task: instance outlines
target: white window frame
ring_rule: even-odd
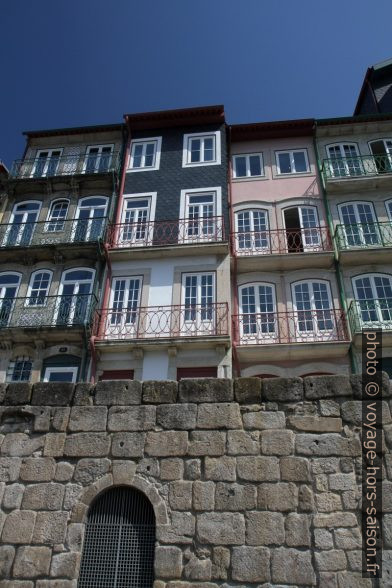
[[[32,358],[28,356],[18,356],[14,359],[10,360],[7,367],[6,376],[6,383],[19,382],[30,382],[33,370],[33,363],[34,363]],[[18,362],[31,362],[31,367],[28,380],[16,379],[11,378],[14,374],[17,361]],[[9,370],[12,366],[12,371]]]
[[[377,154],[373,154],[371,146],[374,142],[375,143],[382,141],[384,145],[385,149],[385,157],[389,159],[389,164],[392,165],[392,149],[391,147],[391,152],[389,154],[386,144],[387,140],[388,141],[392,143],[392,138],[390,137],[382,137],[377,139],[373,139],[370,141],[368,141],[368,145],[371,157],[377,157]]]
[[[107,217],[108,208],[109,204],[109,199],[107,195],[94,194],[96,195],[91,195],[80,198],[77,204],[74,220],[72,226],[71,241],[74,241],[77,233],[78,225],[79,220],[87,221],[86,224],[86,236],[85,243],[89,242],[89,238],[91,233],[91,229],[93,222],[99,218],[102,218],[102,224]],[[94,198],[101,198],[105,200],[105,205],[102,204],[98,205],[88,206],[88,201]],[[90,215],[88,219],[80,219],[81,210],[86,208],[90,209]],[[100,217],[95,217],[91,216],[91,210],[95,210],[97,209],[104,209],[104,214]],[[87,205],[83,203],[87,201]]]
[[[62,298],[65,284],[66,285],[70,283],[65,280],[68,274],[74,271],[88,271],[92,272],[91,276],[91,284],[90,293],[84,295],[89,297],[89,303],[93,295],[94,285],[96,274],[95,268],[78,266],[76,267],[69,268],[63,271],[59,285],[57,294],[58,300],[57,306],[53,315],[53,324],[56,324],[57,319]],[[72,325],[73,317],[74,319],[75,310],[74,303],[72,308],[70,308],[68,319],[68,324]],[[82,283],[86,283],[90,282],[89,279],[82,279],[71,283],[78,283],[78,287]],[[66,296],[73,297],[78,296],[79,292],[72,292],[74,293]]]
[[[360,302],[367,301],[367,299],[359,299],[356,281],[358,279],[369,278],[372,292],[372,302],[374,302],[374,311],[377,313],[376,328],[380,328],[380,323],[382,328],[388,329],[392,326],[392,321],[386,321],[381,315],[382,308],[381,310],[379,303],[380,298],[378,296],[374,280],[377,277],[387,277],[392,284],[392,275],[385,272],[369,272],[364,274],[359,274],[351,278],[355,304],[359,319],[362,325],[370,327],[372,325],[374,326],[374,321],[364,321],[362,318],[362,312],[360,306]]]
[[[343,231],[345,243],[348,248],[352,249],[361,247],[365,248],[376,247],[380,247],[381,243],[380,227],[375,207],[373,202],[364,200],[353,200],[339,203],[337,206],[340,223]],[[377,242],[367,244],[363,232],[363,225],[367,224],[359,221],[358,204],[364,204],[369,205],[372,212],[373,220],[369,224],[374,224],[374,233],[377,237]],[[348,227],[353,226],[352,224],[344,224],[343,217],[342,207],[352,205],[354,209],[354,213],[356,221],[353,225],[358,227],[358,235],[360,243],[353,245],[349,245],[349,236],[347,232]]]
[[[36,270],[31,274],[27,291],[25,306],[28,308],[41,308],[47,305],[47,299],[49,295],[53,277],[53,271],[45,268],[40,269]],[[28,304],[28,300],[31,296],[33,282],[34,282],[35,275],[39,273],[43,273],[44,272],[49,273],[50,277],[46,293],[45,294],[45,300],[43,304]]]
[[[133,139],[131,141],[129,159],[128,163],[127,172],[141,172],[159,170],[160,166],[160,162],[162,146],[162,136],[152,137]],[[143,166],[135,168],[133,166],[134,150],[136,145],[141,144],[147,144],[150,143],[155,143],[155,162],[153,166]],[[141,156],[145,158],[145,155]]]
[[[299,204],[294,204],[286,207],[282,208],[282,214],[283,226],[286,233],[285,237],[286,249],[289,253],[288,238],[287,233],[290,229],[286,228],[286,221],[285,212],[292,209],[297,209],[300,223],[299,231],[301,234],[303,252],[312,251],[318,251],[322,250],[322,242],[319,211],[317,205]],[[303,209],[312,209],[315,213],[315,217],[317,221],[316,227],[304,227],[303,216]],[[315,240],[316,242],[310,244],[306,242],[310,238],[310,240]]]
[[[208,235],[204,236],[200,235],[193,237],[189,235],[187,230],[188,226],[188,217],[186,216],[188,209],[188,195],[203,195],[214,194],[214,214],[216,226],[215,227],[215,235],[223,235],[222,228],[222,187],[203,188],[198,189],[189,189],[181,190],[180,201],[180,210],[179,217],[180,221],[179,234],[179,243],[202,242],[208,242],[212,240]]]
[[[304,341],[315,342],[334,339],[333,335],[337,331],[336,318],[334,311],[334,300],[330,281],[324,279],[314,278],[309,278],[295,281],[290,284],[292,304],[295,324],[294,328],[297,341]],[[327,289],[329,308],[323,309],[315,309],[314,298],[313,282],[325,284]],[[295,291],[295,286],[305,283],[309,285],[310,301],[311,309],[299,310],[297,306],[297,301]],[[300,323],[299,313],[306,313],[311,312],[311,321],[313,325],[313,329],[308,331],[299,329],[299,321]],[[332,324],[332,329],[318,329],[319,320],[324,321],[330,320]],[[330,311],[330,316],[326,315],[318,319],[317,312],[324,312]]]
[[[233,179],[238,180],[246,180],[264,178],[265,174],[263,154],[262,152],[256,152],[254,153],[238,153],[232,156],[232,173]],[[236,171],[235,160],[239,157],[245,157],[246,161],[246,176],[237,176]],[[261,174],[255,175],[251,175],[250,170],[250,156],[258,156],[260,161]]]
[[[120,247],[135,247],[149,245],[153,245],[154,225],[156,209],[157,192],[146,192],[144,193],[138,193],[124,194],[123,196],[121,208],[121,216],[120,227],[118,228],[119,234],[115,236],[115,243]],[[125,203],[131,200],[138,200],[140,199],[149,199],[149,206],[146,224],[146,235],[143,239],[139,241],[135,239],[125,240],[120,236],[125,227],[126,224],[125,217],[126,212]]]
[[[70,201],[68,198],[59,198],[54,200],[50,203],[44,229],[45,232],[53,233],[57,233],[65,230],[64,228],[54,231],[49,231],[50,223],[66,223],[69,211]],[[66,216],[60,220],[56,219],[52,219],[51,216],[54,206],[59,203],[64,203],[62,202],[67,202],[67,207]]]
[[[60,153],[59,158],[61,159],[63,152],[64,148],[60,147],[55,148],[51,148],[41,149],[37,150],[34,160],[33,166],[29,177],[35,177],[35,172],[37,163],[40,159],[40,154],[43,153],[48,152],[48,154],[42,175],[36,177],[39,177],[47,177],[48,164],[52,156],[53,152],[59,151]],[[57,172],[58,167],[55,171]]]
[[[0,308],[2,311],[2,302],[5,298],[4,294],[4,290],[8,287],[15,287],[16,289],[14,297],[10,306],[9,313],[7,321],[7,325],[2,323],[2,326],[7,326],[11,320],[13,311],[18,295],[22,279],[22,274],[18,272],[12,271],[0,271],[0,276],[6,275],[10,275],[15,276],[19,279],[17,284],[7,285],[0,284]]]
[[[192,333],[196,336],[204,335],[211,333],[211,330],[216,322],[217,285],[216,272],[212,271],[195,271],[182,273],[181,284],[181,313],[184,313],[180,320],[181,325],[180,329],[184,335],[191,335]],[[201,283],[201,276],[212,276],[213,306],[211,316],[211,320],[207,319],[202,319],[199,313],[196,310],[196,316],[195,320],[191,319],[185,320],[185,309],[186,301],[185,297],[186,293],[186,278],[192,276],[197,276]],[[197,300],[200,296],[201,284],[197,284]],[[201,302],[196,302],[196,306],[201,306]]]
[[[6,229],[4,235],[2,246],[7,246],[7,242],[9,234],[12,230],[18,224],[14,223],[15,215],[18,214],[17,207],[24,204],[38,204],[37,215],[36,220],[30,223],[34,225],[30,238],[30,243],[33,236],[36,226],[39,221],[42,205],[42,201],[34,200],[24,201],[15,203],[12,210],[8,224],[6,225]],[[28,221],[23,220],[20,227],[17,238],[16,239],[15,246],[19,246],[23,235],[23,231]],[[30,211],[22,211],[21,214],[28,215]]]
[[[213,132],[206,132],[192,133],[184,134],[183,143],[183,148],[182,167],[195,167],[213,165],[221,165],[221,131],[215,131]],[[192,139],[199,139],[203,140],[207,138],[214,138],[215,148],[215,158],[211,161],[207,161],[191,162],[190,159],[191,156],[190,143]],[[203,142],[201,148],[201,155],[203,151]]]
[[[235,250],[238,255],[245,255],[250,253],[259,254],[264,254],[271,253],[271,234],[269,214],[269,209],[250,205],[236,209],[234,214],[235,226]],[[251,246],[248,248],[239,246],[239,235],[246,235],[246,232],[242,233],[239,232],[238,215],[245,212],[251,213],[251,229],[249,233],[250,234]],[[266,216],[266,227],[265,231],[255,231],[254,226],[254,212],[264,212]],[[258,233],[263,234],[267,242],[266,247],[257,247],[255,243],[255,234]]]
[[[72,366],[56,367],[49,366],[45,368],[45,370],[43,380],[43,382],[50,382],[49,377],[51,373],[72,373],[73,375],[72,379],[70,383],[76,383],[77,374],[79,368],[77,367]]]
[[[91,145],[87,146],[86,151],[84,158],[82,173],[99,173],[100,162],[102,155],[102,148],[111,148],[110,156],[114,155],[113,154],[114,148],[114,144],[98,144],[96,145]],[[98,149],[97,158],[94,171],[88,170],[87,172],[87,166],[88,158],[91,149]],[[108,165],[108,169],[109,169],[111,161],[111,157]]]
[[[113,276],[110,285],[109,304],[105,321],[105,334],[108,339],[113,338],[119,339],[126,338],[134,338],[137,332],[138,328],[140,308],[140,304],[142,299],[143,289],[143,275],[128,275],[124,276]],[[137,306],[135,311],[130,310],[129,312],[136,312],[136,318],[134,322],[130,323],[125,322],[124,317],[128,309],[123,309],[123,315],[119,323],[111,324],[111,319],[114,301],[115,287],[116,282],[123,280],[127,281],[132,280],[140,280],[140,284],[139,288]],[[129,296],[129,288],[128,286],[127,295],[127,300]]]
[[[241,284],[238,288],[238,296],[240,315],[242,316],[242,320],[240,324],[240,337],[243,342],[247,344],[267,344],[277,342],[279,337],[279,316],[277,312],[276,284],[271,282],[258,282],[260,281]],[[256,333],[244,333],[244,319],[243,321],[244,312],[243,307],[242,292],[244,288],[249,288],[251,287],[255,288],[255,305],[256,309],[255,313],[249,313],[250,315],[254,314],[259,316],[273,314],[274,316],[274,330],[269,333],[262,333],[260,334],[262,322],[256,319]],[[258,290],[259,286],[266,286],[272,288],[273,304],[273,308],[272,312],[260,312],[260,301],[256,297],[256,289],[258,294]]]
[[[277,175],[287,177],[301,175],[310,174],[311,172],[309,161],[307,148],[300,148],[296,149],[287,149],[275,151],[275,157],[276,169]],[[280,169],[279,155],[282,154],[286,154],[286,153],[290,155],[290,162],[293,169],[294,167],[294,153],[298,153],[300,152],[304,153],[307,170],[305,171],[301,171],[281,172]]]
[[[358,158],[358,162],[357,169],[361,171],[363,170],[363,166],[361,158],[361,154],[359,150],[358,143],[349,141],[342,141],[340,142],[332,143],[325,146],[326,151],[331,178],[335,179],[339,179],[349,177],[357,177],[361,175],[360,173],[351,173],[350,164],[347,163],[347,160],[355,160],[355,158]],[[344,152],[344,146],[355,147],[356,154],[352,156],[348,157]],[[339,147],[340,153],[340,157],[331,157],[331,153],[328,150],[333,147]],[[340,161],[343,167],[342,168],[345,173],[337,173],[333,166],[334,162],[338,163]]]

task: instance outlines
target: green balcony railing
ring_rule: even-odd
[[[369,328],[378,329],[382,329],[386,331],[392,331],[392,298],[387,299],[365,300],[356,300],[351,303],[348,312],[349,322],[352,334],[361,333],[363,329]]]
[[[90,326],[97,303],[96,297],[91,294],[47,296],[43,293],[37,293],[28,297],[6,298],[0,300],[0,329],[10,329],[21,328],[25,329],[34,328],[64,328]]]
[[[335,232],[335,240],[339,250],[346,250],[358,248],[365,249],[373,247],[392,247],[392,222],[374,222],[351,224],[344,225],[342,224],[337,225]]]
[[[10,178],[19,179],[50,177],[80,175],[102,174],[110,172],[118,172],[120,164],[120,152],[115,152],[110,153],[95,154],[64,155],[54,156],[43,158],[39,157],[32,159],[27,159],[15,160],[12,165],[9,174]]]
[[[376,176],[384,174],[392,174],[392,155],[369,155],[365,156],[357,156],[346,158],[332,158],[323,160],[322,168],[322,172],[326,180],[332,180],[348,178],[354,178],[368,176]]]

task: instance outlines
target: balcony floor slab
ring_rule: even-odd
[[[350,341],[326,341],[324,342],[290,343],[244,344],[235,345],[239,361],[244,363],[255,362],[260,363],[266,361],[276,361],[299,360],[340,358],[345,356],[349,353]]]
[[[242,273],[263,270],[288,270],[314,268],[329,268],[333,266],[334,255],[333,251],[323,251],[319,252],[306,252],[278,254],[271,254],[237,255],[237,271]]]

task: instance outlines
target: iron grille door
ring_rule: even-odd
[[[152,588],[154,577],[155,516],[151,505],[141,492],[130,488],[118,487],[105,492],[94,502],[89,511],[82,557],[78,588]]]

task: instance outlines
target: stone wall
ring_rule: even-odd
[[[165,382],[112,381],[90,384],[11,384],[0,388],[1,405],[0,436],[0,534],[0,588],[76,588],[87,509],[98,493],[114,485],[129,485],[142,491],[153,504],[156,518],[155,588],[196,588],[276,586],[359,588],[372,586],[372,580],[361,579],[360,492],[361,456],[359,428],[361,409],[359,376],[321,376],[317,377],[261,380],[256,378],[189,380]],[[384,487],[385,560],[382,587],[392,586],[392,422],[390,413],[391,393],[387,377],[384,381],[385,480]]]

